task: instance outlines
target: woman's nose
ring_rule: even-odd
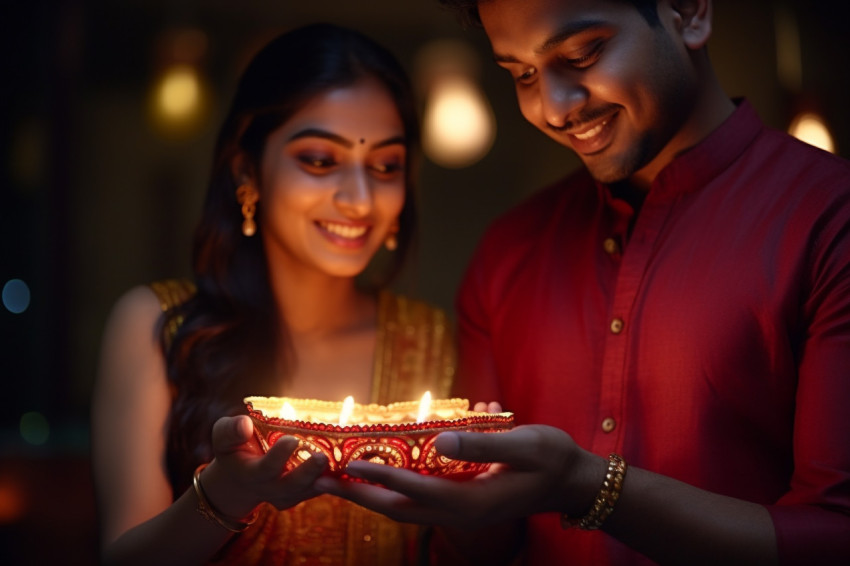
[[[571,115],[587,103],[588,93],[584,86],[576,80],[575,73],[565,69],[554,69],[544,73],[541,78],[539,88],[543,117],[549,126],[556,129],[561,129],[568,125]]]
[[[334,203],[345,216],[352,218],[361,218],[366,216],[371,212],[373,203],[370,179],[364,167],[353,167],[342,175],[341,182],[334,196]]]

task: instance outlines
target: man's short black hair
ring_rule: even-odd
[[[462,22],[465,26],[482,27],[478,9],[479,2],[484,0],[437,0],[443,5],[457,12]],[[630,3],[637,9],[648,23],[653,27],[660,24],[657,9],[657,0],[616,0]]]

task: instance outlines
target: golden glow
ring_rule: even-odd
[[[27,496],[24,485],[15,477],[5,474],[0,477],[0,525],[7,525],[12,524],[20,520],[26,512],[28,507]]]
[[[187,65],[175,65],[167,70],[161,78],[157,90],[157,104],[163,117],[172,120],[185,120],[197,111],[200,101],[200,80],[195,69]]]
[[[836,149],[834,140],[824,119],[815,113],[802,113],[793,120],[789,128],[789,133],[795,137],[805,142],[835,154]]]
[[[348,424],[355,405],[354,400],[352,396],[347,396],[344,400],[340,414],[339,421],[339,426],[344,426]]]
[[[458,168],[470,165],[481,159],[490,149],[495,138],[495,120],[491,109],[483,94],[471,80],[458,76],[442,78],[436,82],[428,98],[424,114],[423,148],[429,158],[439,165],[450,168]]]
[[[426,421],[430,414],[431,410],[431,396],[430,391],[426,391],[423,395],[420,401],[417,419],[416,423],[421,423]]]
[[[209,105],[209,91],[197,67],[185,64],[175,64],[164,68],[152,87],[149,100],[150,115],[159,132],[169,136],[184,136],[196,132],[206,119]]]
[[[295,410],[289,402],[285,402],[280,410],[279,417],[286,420],[297,420],[297,416]]]
[[[448,39],[439,39],[426,44],[417,54],[415,79],[425,103],[423,119],[423,149],[428,158],[438,165],[449,168],[457,168],[469,166],[481,159],[491,148],[495,138],[496,130],[495,117],[489,102],[478,84],[478,77],[480,73],[480,56],[467,42]]]

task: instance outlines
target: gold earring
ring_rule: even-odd
[[[384,244],[386,249],[390,251],[395,251],[398,246],[397,234],[399,230],[398,223],[394,224],[386,238]]]
[[[239,186],[236,192],[237,200],[241,205],[241,209],[243,217],[242,231],[244,236],[248,237],[253,236],[256,232],[256,224],[254,220],[254,216],[256,211],[256,204],[259,199],[258,193],[248,182]]]

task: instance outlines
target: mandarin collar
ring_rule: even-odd
[[[652,184],[649,194],[656,196],[673,195],[695,191],[706,185],[729,167],[753,142],[762,130],[764,126],[752,105],[745,99],[735,99],[736,109],[720,125],[698,144],[677,156],[661,170]],[[611,195],[608,186],[596,183],[606,194]]]

